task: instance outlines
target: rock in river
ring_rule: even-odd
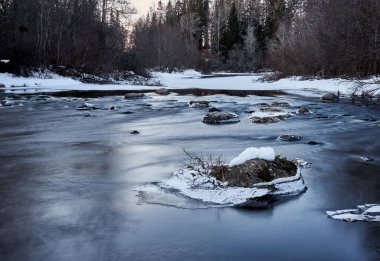
[[[260,108],[260,111],[252,113],[249,117],[249,120],[254,123],[262,123],[260,124],[267,123],[275,123],[281,121],[283,121],[290,117],[291,117],[291,113],[288,112],[281,109],[275,108]]]
[[[161,88],[155,91],[155,93],[159,95],[166,95],[170,94],[170,91],[167,89],[165,88]]]
[[[128,93],[124,96],[126,100],[127,99],[145,98],[143,97],[145,97],[145,94],[143,93]]]
[[[208,108],[209,106],[209,102],[207,101],[190,101],[189,103],[189,107],[198,108]]]
[[[303,105],[304,106],[302,106],[298,109],[297,114],[303,115],[307,115],[311,114],[311,112],[307,107]]]
[[[267,207],[270,203],[274,201],[279,197],[299,194],[305,192],[307,188],[305,184],[300,171],[294,163],[281,156],[275,156],[275,151],[271,148],[249,148],[244,151],[228,165],[219,164],[215,166],[209,166],[204,169],[205,165],[193,165],[175,172],[171,177],[161,181],[144,185],[136,190],[143,194],[153,193],[174,193],[194,199],[202,201],[207,204],[215,204],[225,206],[252,207],[257,208]]]
[[[322,96],[322,100],[325,101],[338,102],[340,99],[336,94],[332,93],[328,93]]]
[[[251,188],[257,185],[257,183],[270,182],[276,179],[282,178],[286,178],[291,177],[296,175],[297,171],[297,166],[291,161],[289,161],[285,158],[280,156],[276,156],[274,161],[270,161],[263,159],[258,158],[249,160],[241,164],[235,166],[229,167],[228,166],[216,167],[211,171],[210,175],[214,177],[218,180],[222,182],[228,182],[228,186]]]
[[[202,121],[205,123],[212,124],[221,124],[232,123],[236,123],[240,121],[239,116],[233,113],[225,112],[211,112],[204,116],[204,117]]]

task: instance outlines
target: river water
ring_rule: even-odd
[[[0,108],[0,260],[376,260],[380,258],[380,223],[348,223],[329,219],[325,211],[352,208],[360,204],[380,202],[380,111],[378,107],[366,107],[347,104],[323,104],[317,99],[294,96],[249,96],[243,97],[220,95],[197,97],[190,95],[150,96],[145,99],[127,100],[120,96],[85,99],[36,96],[14,96],[15,106]],[[140,195],[134,190],[145,184],[168,178],[180,165],[185,158],[182,148],[198,153],[224,155],[229,161],[246,148],[268,146],[290,158],[301,158],[311,163],[313,167],[302,171],[308,190],[305,194],[275,203],[270,209],[260,210],[216,207],[174,195]],[[307,105],[314,113],[309,116],[295,116],[284,122],[265,125],[252,124],[247,120],[248,112],[257,109],[256,102],[286,101],[292,105],[287,109],[294,112],[301,105]],[[201,120],[208,110],[187,107],[187,102],[193,99],[210,100],[215,107],[240,114],[241,123],[215,126],[203,124]],[[302,136],[303,140],[291,143],[275,141],[280,134],[293,134]],[[102,108],[91,112],[74,110],[86,100]],[[363,162],[358,156],[372,157],[374,162]],[[312,146],[304,143],[308,141],[316,141],[322,144]],[[129,133],[138,129],[139,135]],[[114,105],[117,110],[107,110]]]

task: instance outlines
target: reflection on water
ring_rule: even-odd
[[[298,97],[263,97],[255,96],[239,97],[215,95],[198,98],[190,95],[173,95],[165,97],[151,95],[150,99],[126,100],[121,97],[94,98],[86,101],[101,106],[101,110],[81,112],[74,109],[85,100],[79,99],[32,97],[25,99],[17,97],[15,107],[0,108],[0,199],[0,260],[137,260],[219,259],[223,260],[272,259],[366,260],[379,258],[380,230],[378,225],[366,223],[345,223],[328,219],[324,211],[350,208],[360,204],[379,202],[380,145],[378,141],[380,113],[377,107],[367,108],[342,104],[321,104],[318,100],[302,99]],[[269,146],[291,158],[301,158],[313,163],[312,168],[302,173],[309,190],[301,196],[282,202],[267,210],[257,211],[229,208],[205,208],[204,204],[169,194],[156,194],[136,195],[134,188],[169,177],[180,165],[184,157],[182,149],[216,155],[223,154],[229,160],[249,146]],[[255,103],[285,101],[291,104],[290,111],[294,112],[304,103],[315,113],[309,116],[295,116],[287,121],[269,125],[253,125],[247,120],[248,112],[256,109]],[[193,99],[211,100],[214,107],[239,114],[242,122],[236,124],[220,126],[205,125],[200,121],[208,110],[188,108],[187,102]],[[280,142],[275,139],[282,134],[301,135],[303,140],[293,143]],[[373,157],[374,162],[363,162],[357,156]],[[304,143],[308,141],[316,141],[322,144],[312,146]],[[131,130],[138,130],[140,135],[130,135]],[[107,110],[114,105],[116,110]]]

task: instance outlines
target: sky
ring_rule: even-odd
[[[158,2],[158,0],[131,0],[131,2],[133,5],[137,10],[138,11],[138,15],[146,14],[149,10],[150,7],[154,4]]]

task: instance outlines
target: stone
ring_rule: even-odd
[[[167,89],[165,88],[161,88],[155,91],[155,93],[159,95],[166,95],[170,94],[170,91]]]
[[[224,182],[228,182],[228,186],[237,187],[242,187],[247,188],[256,187],[258,186],[254,184],[265,182],[270,182],[276,179],[281,178],[291,177],[297,175],[297,165],[292,162],[281,156],[276,156],[275,161],[269,161],[261,159],[255,159],[249,160],[242,164],[231,167],[226,166],[222,166],[214,167],[211,172],[210,175],[214,177],[218,180]]]
[[[134,130],[131,132],[129,133],[135,135],[140,134],[140,132],[136,130]]]
[[[190,101],[189,103],[189,107],[198,108],[205,108],[209,107],[209,102],[207,101]]]
[[[260,110],[261,111],[252,113],[249,117],[249,120],[253,123],[263,124],[268,123],[274,123],[286,120],[287,118],[291,117],[291,114],[279,108],[275,108],[265,107],[264,108],[260,108]]]
[[[125,94],[124,98],[127,99],[131,99],[142,98],[146,97],[144,93],[129,93]]]
[[[209,112],[220,112],[220,109],[213,107],[209,109]]]
[[[306,142],[306,144],[311,145],[317,145],[321,144],[321,143],[314,141],[310,141]]]
[[[340,99],[336,94],[332,93],[328,93],[322,96],[322,101],[327,101],[338,102]]]
[[[205,123],[212,124],[221,124],[232,123],[236,123],[240,121],[239,116],[233,113],[225,112],[211,112],[204,116],[203,120],[201,120]]]
[[[0,88],[5,88],[5,85],[4,84],[0,84]]]
[[[292,142],[293,141],[298,141],[302,139],[302,137],[301,136],[293,135],[282,135],[278,137],[277,140],[282,141]]]
[[[285,102],[273,102],[272,105],[274,107],[288,107],[291,105],[289,103]]]
[[[297,114],[306,115],[312,114],[311,113],[311,112],[307,107],[303,105],[304,106],[302,106],[298,109]]]

